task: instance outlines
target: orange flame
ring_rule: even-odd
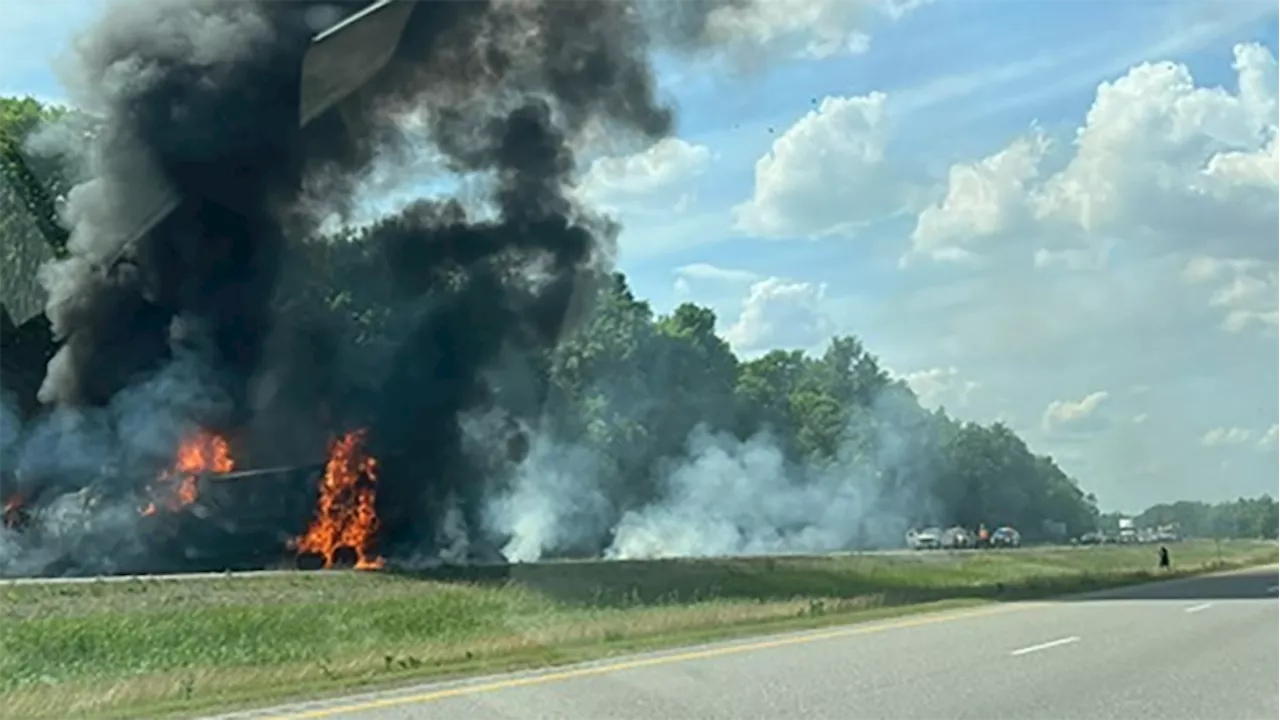
[[[356,569],[374,569],[382,566],[383,560],[370,552],[377,523],[374,505],[377,462],[363,451],[364,431],[358,430],[349,433],[332,443],[321,486],[316,515],[307,532],[290,544],[295,550],[323,555],[325,568],[333,567],[337,550],[344,547],[356,552]]]
[[[235,469],[227,441],[223,438],[207,431],[200,430],[180,444],[173,468],[162,473],[153,492],[159,490],[165,497],[164,503],[169,510],[177,510],[194,502],[198,495],[198,474],[208,472],[224,473]],[[157,509],[154,501],[141,510],[143,515],[154,515]]]

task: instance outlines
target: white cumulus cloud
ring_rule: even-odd
[[[1096,267],[1113,246],[1148,254],[1178,252],[1213,259],[1250,260],[1266,265],[1243,277],[1229,278],[1207,301],[1225,315],[1224,326],[1236,330],[1256,324],[1274,325],[1274,276],[1277,251],[1277,89],[1275,56],[1260,44],[1241,44],[1234,48],[1235,89],[1198,85],[1187,66],[1166,61],[1141,63],[1116,80],[1102,84],[1074,139],[1067,162],[1054,172],[1047,167],[1051,146],[1038,129],[984,159],[952,166],[943,200],[921,212],[911,237],[910,256],[940,260],[967,260],[1009,249],[1032,256],[1036,266]],[[1270,308],[1261,298],[1272,295]]]
[[[1196,256],[1187,262],[1182,276],[1191,284],[1209,288],[1209,305],[1222,313],[1221,326],[1227,331],[1238,332],[1254,327],[1276,327],[1278,320],[1278,303],[1280,292],[1276,263],[1246,258],[1218,258],[1207,256]]]
[[[1060,132],[1062,117],[1051,117],[981,155],[954,163],[936,200],[918,216],[905,247],[906,282],[921,283],[905,301],[914,311],[907,330],[892,330],[931,352],[931,362],[967,368],[983,388],[977,404],[1008,397],[1015,413],[1041,415],[1035,443],[1102,497],[1137,504],[1181,497],[1225,498],[1255,494],[1274,486],[1275,460],[1262,451],[1235,458],[1236,466],[1211,488],[1203,480],[1217,471],[1222,444],[1275,449],[1274,441],[1257,446],[1259,434],[1273,422],[1276,361],[1278,228],[1276,62],[1273,53],[1259,44],[1223,48],[1234,73],[1223,79],[1193,76],[1188,67],[1153,56],[1100,85],[1070,134]],[[1125,388],[1110,395],[1081,396],[1064,388]]]
[[[1207,431],[1201,438],[1201,443],[1207,447],[1227,446],[1244,444],[1250,440],[1252,433],[1248,429],[1237,427],[1218,427]]]
[[[827,97],[774,141],[769,152],[756,162],[752,198],[734,208],[737,228],[744,233],[767,238],[803,238],[845,234],[871,221],[898,214],[908,206],[909,187],[885,157],[887,131],[885,111],[886,95],[878,92],[853,97]]]
[[[938,204],[924,209],[920,214],[911,237],[912,247],[917,253],[942,261],[971,261],[975,259],[974,247],[986,238],[1027,226],[1032,219],[1029,197],[1030,185],[1038,176],[1040,163],[1049,146],[1048,139],[1040,133],[1019,139],[995,154],[974,162],[954,165],[949,169],[946,194]]]
[[[1257,441],[1257,446],[1261,449],[1265,449],[1274,450],[1280,437],[1280,425],[1276,424],[1272,424],[1266,431],[1264,431]]]
[[[823,306],[827,289],[826,285],[770,277],[752,284],[736,320],[726,329],[724,336],[736,351],[748,354],[777,348],[798,349],[811,349],[828,340],[835,328],[832,319]]]
[[[587,206],[603,211],[620,221],[623,229],[620,240],[624,257],[635,258],[659,255],[714,241],[725,234],[729,225],[727,210],[702,208],[699,199],[700,182],[716,160],[708,147],[676,137],[663,139],[636,152],[600,156],[592,161],[578,183],[576,194]]]
[[[1055,400],[1048,404],[1042,417],[1042,427],[1046,433],[1058,433],[1087,432],[1095,431],[1105,426],[1107,419],[1103,410],[1109,398],[1108,392],[1099,390],[1089,394],[1078,400]]]
[[[580,185],[580,192],[593,202],[612,207],[622,203],[638,201],[661,191],[667,191],[690,181],[705,171],[711,161],[711,153],[707,147],[691,143],[679,138],[664,138],[641,151],[632,154],[597,158],[591,164]]]
[[[980,385],[975,381],[963,378],[956,367],[936,367],[906,373],[901,376],[918,398],[922,406],[930,408],[945,406],[952,410],[963,407],[968,404],[972,394]]]

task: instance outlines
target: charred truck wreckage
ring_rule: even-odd
[[[299,565],[368,567],[439,559],[451,541],[461,561],[500,560],[479,519],[481,495],[525,454],[546,393],[536,362],[584,312],[594,286],[606,273],[615,228],[571,199],[575,146],[587,133],[610,127],[652,139],[670,132],[672,114],[656,102],[646,53],[661,34],[676,46],[700,40],[711,4],[527,0],[305,2],[157,0],[120,4],[80,40],[75,53],[88,108],[99,119],[89,180],[69,192],[61,209],[32,182],[18,182],[18,192],[56,256],[41,271],[47,311],[20,323],[2,313],[5,461],[0,470],[0,575],[47,575],[205,571]],[[326,325],[305,328],[281,307],[309,281],[299,250],[330,216],[348,217],[361,184],[384,164],[406,174],[425,150],[434,150],[451,176],[486,176],[491,190],[486,212],[469,211],[456,201],[421,200],[371,226],[397,299],[414,310],[382,365],[353,371],[337,358],[344,338]],[[469,451],[461,420],[466,414],[489,416],[486,458]],[[30,174],[10,146],[8,170]],[[461,517],[463,542],[442,537]]]

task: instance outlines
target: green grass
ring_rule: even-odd
[[[787,557],[708,560],[549,563],[472,571],[449,579],[381,573],[341,573],[277,577],[0,587],[0,718],[157,717],[402,682],[411,679],[570,662],[611,654],[758,632],[818,626],[983,602],[1046,597],[1154,579],[1154,549],[1148,546],[866,556]],[[1275,542],[1182,542],[1171,547],[1177,572],[1186,574],[1277,561]]]

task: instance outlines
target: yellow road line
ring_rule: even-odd
[[[421,704],[462,696],[483,694],[514,688],[546,684],[643,668],[745,653],[824,640],[916,627],[1043,606],[1044,601],[1001,605],[975,610],[923,615],[890,622],[847,626],[833,630],[675,653],[546,673],[428,691],[411,695],[377,698],[281,715],[261,716],[264,720],[312,720],[345,714],[406,705]]]

